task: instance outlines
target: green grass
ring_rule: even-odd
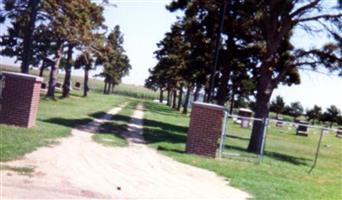
[[[106,111],[115,106],[127,100],[126,97],[120,96],[112,96],[112,95],[104,97],[103,95],[96,93],[91,93],[89,97],[83,98],[76,94],[66,99],[59,99],[55,101],[41,98],[37,119],[37,123],[35,127],[29,129],[16,127],[14,126],[0,125],[0,161],[6,161],[15,159],[29,152],[34,151],[37,147],[52,144],[55,139],[60,137],[64,137],[69,135],[73,127],[90,122],[93,118],[93,114],[100,111]]]
[[[162,153],[179,161],[213,171],[222,176],[226,177],[230,184],[234,186],[249,192],[257,199],[342,199],[342,140],[337,138],[332,134],[324,136],[320,155],[317,166],[309,176],[308,172],[314,159],[314,154],[318,140],[318,132],[307,137],[296,136],[294,129],[290,130],[286,127],[276,129],[272,124],[268,134],[266,148],[266,154],[262,164],[258,165],[255,154],[247,154],[244,150],[247,146],[250,133],[250,129],[241,129],[235,124],[229,124],[229,137],[226,138],[226,148],[225,153],[234,154],[238,154],[241,156],[232,156],[221,159],[209,159],[201,156],[191,155],[185,153],[186,134],[189,121],[188,117],[170,109],[163,105],[150,102],[145,103],[144,128],[145,138],[151,147],[158,149]]]
[[[31,176],[34,171],[34,168],[32,167],[16,167],[5,165],[0,165],[0,170],[4,170],[11,171],[15,172],[21,175],[24,175]]]
[[[152,100],[155,99],[159,99],[159,93],[149,89],[148,89],[142,86],[140,86],[129,84],[120,84],[114,88],[114,94],[132,97],[135,98],[144,99],[148,99]],[[104,86],[104,81],[99,79],[95,79],[91,78],[90,80],[89,78],[89,86],[91,90],[102,94]],[[5,71],[20,72],[20,68],[12,66],[4,65],[0,64],[0,71]],[[81,82],[81,87],[83,87],[83,82],[84,80],[82,76],[72,76],[72,85],[73,85],[77,82]],[[44,76],[44,82],[48,83],[49,77],[49,71],[45,69],[44,73],[43,78]],[[36,75],[40,74],[39,73],[38,69],[34,68],[30,70],[30,74]],[[59,74],[58,76],[58,80],[59,82],[63,82],[64,78],[64,74]]]
[[[93,136],[93,140],[106,146],[127,146],[127,141],[121,135],[123,132],[127,130],[129,121],[130,121],[130,117],[133,113],[135,109],[138,102],[138,101],[134,100],[130,100],[127,106],[125,107],[118,113],[112,117],[111,122],[106,123],[100,126],[98,133]]]

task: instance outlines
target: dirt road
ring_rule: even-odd
[[[1,171],[1,199],[22,198],[37,198],[44,199],[71,198],[132,199],[245,199],[250,196],[243,191],[230,187],[224,179],[211,172],[180,163],[162,155],[144,144],[142,127],[143,107],[139,105],[133,115],[128,131],[123,134],[129,141],[129,147],[106,147],[94,142],[91,137],[93,132],[104,120],[97,120],[81,130],[77,129],[72,129],[72,136],[60,139],[58,145],[51,147],[44,147],[27,155],[20,160],[4,163],[9,166],[24,167],[31,166],[35,169],[31,176],[20,175],[11,171]],[[115,108],[108,113],[112,114],[119,112],[122,108]]]

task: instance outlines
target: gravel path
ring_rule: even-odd
[[[58,145],[51,147],[44,147],[27,155],[20,160],[4,163],[9,166],[24,167],[30,166],[34,167],[34,173],[30,176],[19,175],[11,171],[1,171],[1,199],[22,198],[59,199],[73,198],[78,199],[82,198],[121,199],[245,199],[250,196],[242,191],[228,186],[226,181],[212,172],[180,163],[162,155],[156,151],[146,146],[143,137],[143,107],[140,103],[134,113],[128,129],[123,135],[129,142],[129,147],[106,147],[94,142],[91,137],[97,126],[107,120],[112,115],[107,115],[101,120],[97,120],[82,128],[72,130],[72,136],[60,139]],[[108,113],[117,114],[122,108],[115,108]]]

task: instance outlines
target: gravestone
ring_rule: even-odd
[[[336,137],[342,138],[342,127],[338,127],[340,128],[337,128],[336,135]]]
[[[279,116],[275,119],[277,120],[276,125],[278,127],[283,127],[284,126],[283,117]]]
[[[247,118],[250,118],[252,117],[253,113],[253,111],[249,109],[244,108],[240,108],[238,114],[240,117],[241,115],[240,119],[239,117],[238,119],[242,122],[240,124],[241,128],[249,128],[251,124],[251,120],[249,119],[245,119]],[[247,117],[245,118],[242,118],[241,117],[245,117]]]
[[[76,90],[80,90],[81,88],[81,83],[80,82],[76,82],[74,88]]]
[[[38,110],[40,95],[41,84],[43,80],[43,78],[31,75],[25,74],[8,72],[4,72],[3,74],[5,78],[5,87],[3,88],[2,101],[2,108],[0,112],[0,123],[25,127],[29,128],[35,125],[36,118]]]
[[[46,90],[47,88],[47,84],[44,82],[42,82],[41,85],[41,89],[42,89]]]
[[[64,85],[60,82],[57,82],[55,86],[56,91],[62,91],[62,85]]]
[[[308,136],[308,129],[309,129],[308,127],[309,123],[307,122],[302,121],[298,121],[298,125],[297,127],[296,134],[302,136]]]

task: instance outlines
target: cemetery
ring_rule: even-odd
[[[257,199],[264,200],[285,199],[342,199],[342,109],[340,89],[342,85],[342,42],[341,38],[342,12],[342,1],[311,0],[307,1],[275,1],[181,0],[144,2],[75,0],[69,1],[41,0],[5,0],[0,2],[0,76],[0,199],[229,199],[238,200]]]

